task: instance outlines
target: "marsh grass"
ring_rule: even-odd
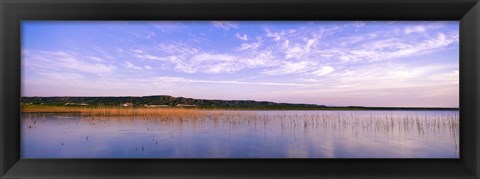
[[[290,113],[286,112],[278,113],[270,113],[251,111],[223,110],[206,110],[183,108],[159,108],[105,107],[85,108],[87,107],[39,106],[34,106],[30,107],[23,107],[22,111],[29,119],[33,119],[31,125],[35,126],[39,119],[45,119],[45,113],[74,113],[79,115],[83,118],[93,122],[96,120],[134,120],[157,121],[169,121],[173,123],[184,124],[188,123],[200,126],[208,122],[212,122],[214,127],[221,125],[228,125],[233,128],[241,127],[258,128],[275,128],[283,130],[288,130],[303,131],[308,130],[312,131],[324,128],[328,128],[337,131],[353,131],[357,133],[365,131],[387,134],[407,134],[413,131],[420,136],[433,133],[439,133],[444,130],[449,129],[458,139],[459,127],[459,119],[458,112],[447,112],[436,115],[427,115],[427,113],[408,114],[397,113],[385,114],[346,112],[303,113]]]
[[[23,106],[21,110],[24,113],[75,113],[80,114],[84,116],[93,116],[91,117],[99,116],[107,117],[120,116],[149,116],[172,117],[197,117],[202,114],[201,110],[185,108],[145,108],[123,107],[105,107],[107,106],[99,107],[75,107],[53,106]]]

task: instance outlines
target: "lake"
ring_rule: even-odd
[[[21,126],[21,158],[459,158],[459,111],[403,111],[371,111],[362,111],[206,111],[202,118],[122,117],[95,117],[72,113],[22,113]]]

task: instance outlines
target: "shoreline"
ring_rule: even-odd
[[[330,107],[311,109],[313,108],[303,109],[294,108],[284,109],[239,108],[207,108],[175,107],[149,108],[143,107],[128,107],[106,106],[90,106],[86,107],[72,106],[58,106],[36,105],[30,106],[21,106],[21,113],[77,113],[95,116],[95,115],[104,116],[148,116],[181,115],[201,115],[210,112],[217,113],[241,111],[458,111],[461,109],[455,108],[384,108],[378,107],[374,108],[360,107]]]

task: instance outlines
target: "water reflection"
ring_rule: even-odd
[[[44,114],[36,113],[22,114],[21,158],[458,158],[458,122],[458,111],[206,111],[201,117],[175,118],[131,117],[90,117],[77,114]]]

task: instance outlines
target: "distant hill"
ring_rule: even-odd
[[[22,97],[21,100],[22,105],[33,105],[80,106],[86,106],[90,107],[101,106],[120,106],[124,105],[138,107],[190,107],[210,109],[255,109],[260,110],[264,109],[293,110],[458,110],[458,108],[420,108],[398,107],[368,107],[356,106],[334,107],[322,105],[310,104],[274,103],[276,102],[247,100],[220,100],[198,99],[179,97],[174,97],[166,95],[158,95],[160,96],[125,97]]]
[[[25,105],[32,104],[39,105],[37,104],[50,105],[82,105],[80,104],[91,106],[113,106],[130,105],[130,104],[136,107],[148,106],[165,107],[171,106],[172,107],[180,106],[204,108],[229,108],[252,109],[314,109],[323,108],[327,107],[323,105],[305,104],[300,104],[278,103],[264,101],[244,100],[216,100],[198,99],[179,97],[175,97],[164,95],[159,96],[126,97],[21,97],[21,103]]]

